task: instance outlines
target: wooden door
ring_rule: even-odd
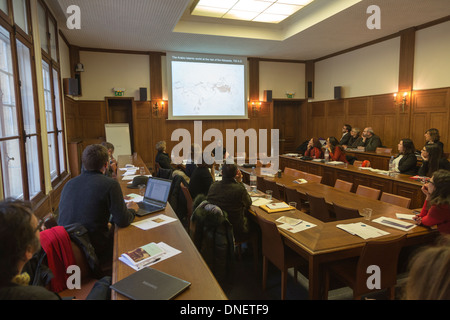
[[[295,152],[296,148],[301,144],[301,134],[300,130],[301,116],[301,105],[303,101],[299,100],[274,100],[273,109],[274,119],[273,128],[279,130],[279,153],[281,154]]]

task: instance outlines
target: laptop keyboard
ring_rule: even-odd
[[[161,207],[159,206],[148,204],[141,202],[139,203],[138,204],[138,205],[141,209],[149,211],[160,209]]]

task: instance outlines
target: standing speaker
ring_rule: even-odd
[[[307,84],[307,97],[309,98],[313,98],[313,85],[312,81],[308,81]]]
[[[139,89],[140,93],[140,101],[147,101],[147,88],[141,88]]]
[[[341,86],[338,86],[334,87],[334,99],[341,99],[342,89],[341,91],[342,87]]]
[[[264,101],[267,102],[272,102],[272,90],[264,90]]]

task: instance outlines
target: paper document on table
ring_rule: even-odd
[[[127,166],[123,168],[119,168],[119,170],[124,171],[132,170],[136,170],[139,168],[132,165],[125,165]]]
[[[251,197],[252,201],[252,205],[256,206],[260,207],[258,206],[266,205],[272,202],[273,201],[265,198],[259,197]]]
[[[413,214],[406,214],[396,213],[396,217],[399,219],[405,220],[409,220],[414,221],[414,219],[412,219],[416,216]]]
[[[125,258],[121,256],[120,255],[119,260],[123,262],[132,268],[137,271],[143,268],[151,266],[159,262],[174,256],[180,253],[181,253],[181,251],[170,246],[163,242],[161,242],[156,245],[163,250],[165,250],[163,254],[158,256],[157,258],[150,261],[146,264],[142,266],[136,266],[131,263]]]
[[[353,235],[356,235],[366,240],[367,239],[374,238],[382,236],[389,234],[389,232],[384,231],[371,226],[361,222],[357,222],[359,223],[341,224],[335,225],[339,228]]]
[[[268,208],[272,210],[287,208],[291,207],[286,203],[284,202],[279,202],[277,203],[272,203],[267,205]]]
[[[386,226],[392,227],[400,230],[407,231],[412,229],[416,227],[416,224],[408,222],[390,218],[386,217],[380,217],[378,218],[373,220],[373,222],[376,222]]]
[[[143,220],[136,222],[134,222],[130,225],[132,225],[139,228],[143,230],[147,230],[158,227],[162,225],[170,223],[176,221],[176,219],[175,219],[163,214],[160,214],[153,217]]]
[[[294,233],[300,232],[314,227],[317,225],[304,221],[304,220],[292,218],[290,217],[282,216],[275,221],[283,224],[279,225],[278,226],[278,227],[287,231]]]
[[[124,201],[127,203],[131,201],[136,202],[142,202],[144,197],[138,194],[132,193],[125,196],[124,197]]]

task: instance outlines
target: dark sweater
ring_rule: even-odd
[[[11,285],[0,288],[0,300],[61,300],[59,296],[55,293],[50,291],[43,287],[37,286],[22,286],[15,284],[9,284]]]
[[[168,154],[161,151],[158,151],[157,155],[156,156],[155,161],[159,164],[161,168],[168,169],[172,169],[171,162],[171,160]]]
[[[207,195],[210,187],[213,181],[211,174],[208,167],[199,167],[195,168],[190,178],[189,187],[189,191],[191,195],[192,199],[195,199],[198,194],[202,194]]]
[[[403,155],[403,156],[399,162],[398,167],[400,173],[410,175],[416,175],[417,171],[417,158],[415,154],[413,153],[408,153],[410,154]],[[401,154],[396,157],[397,158],[402,155]]]
[[[74,223],[81,223],[88,231],[89,237],[100,259],[105,250],[111,250],[113,242],[112,234],[108,227],[108,222],[113,223],[120,227],[127,227],[133,220],[135,215],[135,211],[126,207],[120,185],[116,180],[105,176],[100,171],[84,171],[82,174],[70,180],[64,187],[60,198],[58,224],[62,226],[67,226]]]

